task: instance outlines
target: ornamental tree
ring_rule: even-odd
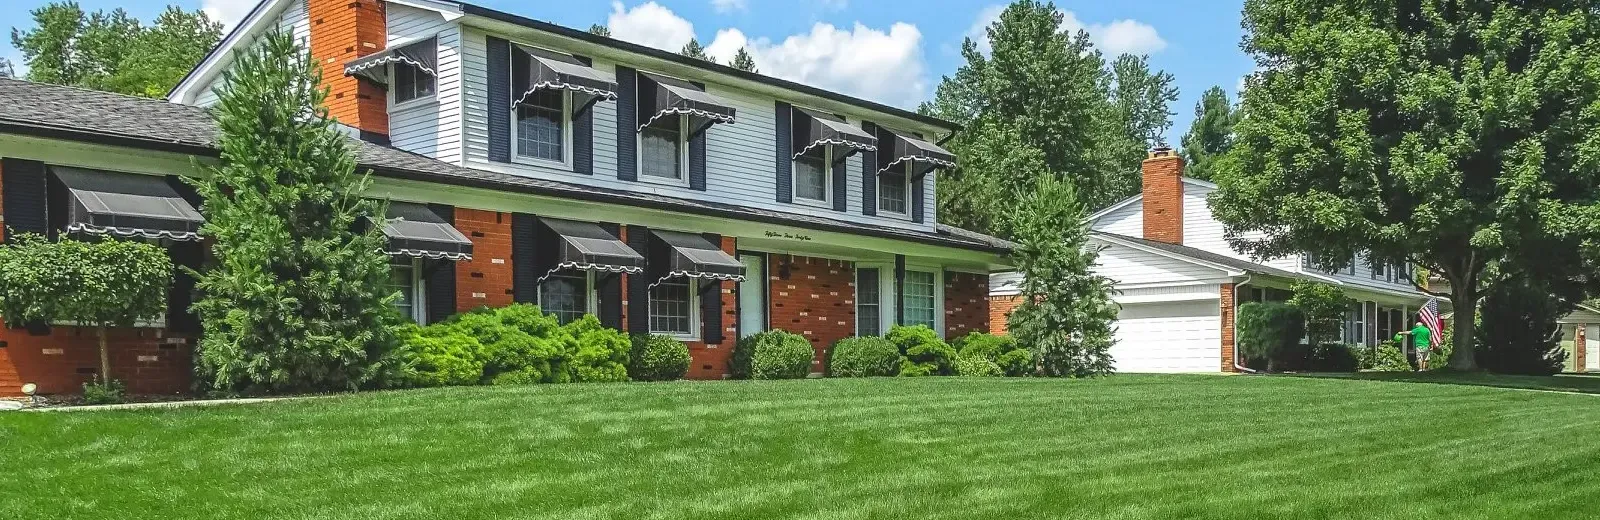
[[[398,294],[387,286],[390,273],[382,232],[365,220],[385,213],[381,204],[360,197],[371,181],[356,172],[354,154],[324,107],[326,92],[316,67],[288,34],[273,32],[235,55],[235,64],[225,75],[215,115],[220,131],[221,164],[195,184],[205,201],[202,234],[213,241],[214,267],[199,275],[200,300],[193,306],[204,325],[197,368],[206,384],[221,392],[269,392],[355,389],[374,378],[397,344],[392,327],[401,320],[391,303]]]
[[[1334,342],[1340,338],[1343,330],[1343,320],[1351,307],[1353,300],[1345,296],[1343,290],[1331,284],[1299,279],[1292,286],[1293,295],[1287,303],[1298,310],[1304,322],[1304,334],[1312,346]],[[1300,339],[1296,335],[1295,342]]]
[[[1033,353],[1041,375],[1061,377],[1084,377],[1110,374],[1114,368],[1109,350],[1114,342],[1114,322],[1120,309],[1111,299],[1112,281],[1091,271],[1099,252],[1090,244],[1083,206],[1078,200],[1076,190],[1068,182],[1041,174],[1034,189],[1021,200],[1017,224],[1017,247],[1012,256],[1023,277],[1019,291],[1020,303],[1009,316],[1008,333]]]
[[[1449,300],[1459,310],[1475,308],[1481,296],[1501,283],[1514,265],[1541,265],[1546,278],[1583,281],[1595,264],[1584,252],[1594,252],[1600,200],[1600,60],[1600,13],[1583,3],[1550,0],[1519,2],[1428,0],[1410,2],[1341,0],[1247,0],[1244,12],[1245,48],[1263,69],[1248,80],[1233,148],[1219,166],[1215,179],[1222,188],[1209,204],[1236,248],[1264,258],[1311,252],[1327,268],[1346,266],[1362,251],[1376,262],[1410,261],[1450,280]],[[1454,320],[1456,344],[1448,365],[1461,370],[1476,369],[1473,319]]]
[[[111,239],[84,241],[67,239],[51,242],[36,234],[21,234],[0,249],[0,313],[11,326],[39,323],[69,322],[94,327],[98,341],[101,366],[98,376],[102,384],[111,380],[106,332],[109,327],[130,327],[142,320],[159,319],[166,314],[168,291],[172,283],[174,267],[165,250],[149,243]]]

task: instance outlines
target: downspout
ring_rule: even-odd
[[[1233,325],[1235,329],[1234,336],[1235,343],[1233,355],[1233,367],[1236,371],[1246,373],[1255,374],[1259,372],[1242,365],[1240,361],[1237,332],[1237,310],[1239,306],[1238,299],[1238,291],[1240,286],[1247,285],[1253,280],[1253,276],[1246,272],[1245,280],[1240,283],[1233,284],[1233,292],[1232,303],[1234,307],[1232,310],[1233,321]]]

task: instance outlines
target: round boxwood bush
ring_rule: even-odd
[[[779,330],[771,330],[751,336],[753,346],[750,363],[750,377],[756,379],[795,379],[804,378],[809,373],[814,354],[813,348],[808,340],[802,336]]]
[[[952,346],[957,350],[959,357],[974,357],[986,360],[998,367],[1004,375],[1013,377],[1031,375],[1035,369],[1032,353],[1019,345],[1013,338],[980,332],[973,332],[956,339]],[[957,373],[963,375],[961,371],[958,366]]]
[[[957,356],[955,349],[938,337],[937,333],[925,325],[897,326],[892,327],[885,337],[897,346],[904,357],[899,376],[929,376],[936,375],[943,376],[954,375],[954,361]]]
[[[832,348],[829,360],[828,374],[832,377],[865,377],[894,376],[898,374],[901,356],[898,348],[893,342],[881,337],[851,337],[836,342]]]
[[[628,377],[636,381],[665,381],[681,379],[686,373],[692,361],[687,345],[671,337],[662,335],[637,335],[632,338],[632,347],[627,368]]]
[[[982,356],[975,356],[958,355],[954,363],[956,375],[967,377],[999,377],[1005,374],[999,365]]]

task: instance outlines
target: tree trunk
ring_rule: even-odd
[[[1451,299],[1454,315],[1451,325],[1454,329],[1452,350],[1448,363],[1449,368],[1462,371],[1478,371],[1475,354],[1475,330],[1476,306],[1478,294],[1476,277],[1469,277],[1464,283],[1452,286]]]
[[[100,377],[100,384],[106,384],[110,382],[109,373],[110,365],[107,345],[106,326],[98,326],[97,333],[101,366]]]

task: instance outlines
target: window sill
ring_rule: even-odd
[[[390,112],[408,110],[420,107],[437,104],[437,95],[430,95],[430,96],[409,100],[402,102],[391,102],[389,109]]]
[[[524,166],[547,168],[552,168],[563,169],[569,172],[573,170],[572,163],[565,161],[560,161],[516,155],[512,155],[511,163]]]
[[[639,182],[682,188],[689,188],[689,183],[686,176],[674,179],[670,178],[647,175],[642,173],[638,173],[637,178]]]
[[[796,196],[792,198],[793,203],[800,205],[817,208],[832,210],[834,206],[830,200],[820,200],[801,197]]]

